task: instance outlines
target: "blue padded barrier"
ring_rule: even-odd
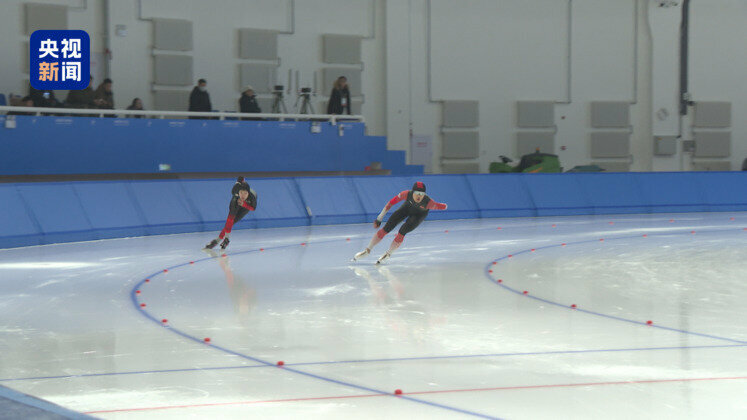
[[[495,176],[491,174],[477,174],[466,176],[468,182],[476,200],[476,204],[482,218],[499,217],[530,217],[536,215],[536,208],[531,196],[523,184],[521,174],[501,174],[501,176]]]
[[[450,204],[448,211],[431,211],[429,220],[483,217],[506,217],[548,215],[648,213],[697,211],[747,211],[747,172],[720,172],[722,173],[535,174],[436,175],[413,177],[388,176],[260,179],[248,180],[259,196],[258,210],[247,215],[235,228],[245,228],[371,222],[390,199],[401,191],[410,189],[417,179],[426,183],[429,196],[436,200]],[[0,248],[106,238],[183,232],[218,231],[225,222],[233,179],[212,180],[124,181],[101,181],[22,184],[0,184]]]
[[[82,241],[99,239],[90,222],[71,183],[40,183],[38,184],[19,184],[17,188],[28,209],[30,214],[38,224],[43,235],[43,243],[52,243],[64,241]]]
[[[15,184],[0,184],[0,248],[19,246],[25,246],[42,244],[42,232],[19,192]]]
[[[705,195],[706,184],[702,182],[703,173],[687,172],[681,173],[630,173],[631,178],[636,180],[641,191],[643,197],[649,204],[649,211],[653,213],[678,212],[697,212],[708,211],[709,207],[706,202]]]
[[[79,183],[71,184],[76,193],[86,217],[99,239],[129,236],[142,236],[146,234],[146,220],[143,214],[132,199],[129,183],[119,181],[115,182]]]
[[[300,178],[296,180],[303,200],[308,208],[312,225],[351,223],[361,223],[366,221],[362,205],[354,185],[349,178],[341,177],[326,177],[324,178]]]
[[[592,214],[592,205],[581,188],[576,174],[564,174],[560,176],[556,174],[525,174],[522,179],[537,209],[536,216]]]
[[[479,217],[479,210],[473,194],[465,175],[429,175],[427,176],[409,177],[407,189],[410,189],[415,182],[420,180],[426,184],[427,190],[427,194],[435,201],[448,204],[448,209],[444,211],[438,210],[431,210],[427,219],[434,220],[475,218]]]
[[[146,230],[148,234],[166,234],[199,231],[204,229],[203,222],[192,201],[195,197],[189,197],[179,180],[168,180],[166,181],[131,181],[134,203],[143,213],[147,226]]]
[[[412,186],[408,178],[389,176],[366,176],[362,177],[351,177],[352,181],[359,194],[364,216],[366,222],[372,222],[379,214],[388,201],[400,192],[411,188]]]
[[[272,179],[248,180],[253,189],[258,193],[258,206],[257,210],[253,215],[257,220],[257,227],[278,227],[308,225],[309,221],[308,215],[303,201],[298,189],[296,182],[292,179]]]
[[[650,208],[650,202],[643,197],[637,178],[624,173],[576,173],[576,179],[584,194],[587,202],[591,203],[593,212],[587,214],[632,214],[647,213]]]
[[[190,197],[190,203],[192,203],[197,214],[197,220],[201,221],[203,230],[221,230],[225,224],[231,195],[231,188],[235,181],[226,179],[216,180],[193,180],[175,181],[179,184],[179,188],[184,191],[185,196]],[[236,225],[237,228],[242,227],[248,227],[247,225],[256,223],[249,214],[241,221],[241,225]],[[146,207],[142,210],[148,214],[151,210]],[[196,223],[192,221],[190,223]]]
[[[701,174],[700,182],[703,187],[704,199],[709,211],[747,211],[747,172],[742,172],[742,182],[733,182],[736,177],[734,172],[709,172]]]

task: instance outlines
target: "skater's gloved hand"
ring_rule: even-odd
[[[373,223],[374,224],[374,228],[378,228],[380,227],[382,222],[380,220],[376,219],[375,219]]]

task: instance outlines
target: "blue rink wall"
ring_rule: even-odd
[[[249,184],[258,192],[258,209],[236,225],[235,229],[371,222],[389,199],[400,191],[409,189],[416,180],[425,181],[429,196],[450,206],[447,211],[430,211],[429,220],[447,219],[682,212],[747,211],[747,172],[683,172],[673,173],[484,174],[464,175],[380,176],[252,179]],[[222,228],[226,217],[233,179],[204,180],[97,181],[0,184],[0,247],[4,248],[53,243],[187,232],[216,231]]]

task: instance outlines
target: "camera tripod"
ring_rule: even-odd
[[[284,96],[282,90],[278,91],[273,91],[273,101],[271,111],[271,113],[278,114],[286,114],[287,110],[286,106],[284,102]]]
[[[303,92],[298,95],[297,100],[295,106],[298,110],[298,102],[301,101],[301,106],[299,110],[299,114],[314,114],[315,112],[313,105],[310,100],[311,93],[307,92]]]

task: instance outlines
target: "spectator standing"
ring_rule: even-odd
[[[246,86],[243,92],[239,102],[240,108],[240,113],[261,113],[261,109],[258,104],[256,100],[256,96],[252,86]],[[246,117],[241,119],[247,119]]]
[[[212,107],[209,94],[206,87],[207,83],[205,79],[199,79],[197,86],[194,87],[190,95],[189,104],[189,111],[198,112],[212,112]],[[206,117],[190,117],[190,119],[197,119],[204,118]]]
[[[344,76],[340,76],[335,82],[330,97],[327,110],[327,114],[333,114],[337,115],[344,114],[346,111],[349,116],[351,114],[350,103],[350,94],[347,82],[347,78]]]

